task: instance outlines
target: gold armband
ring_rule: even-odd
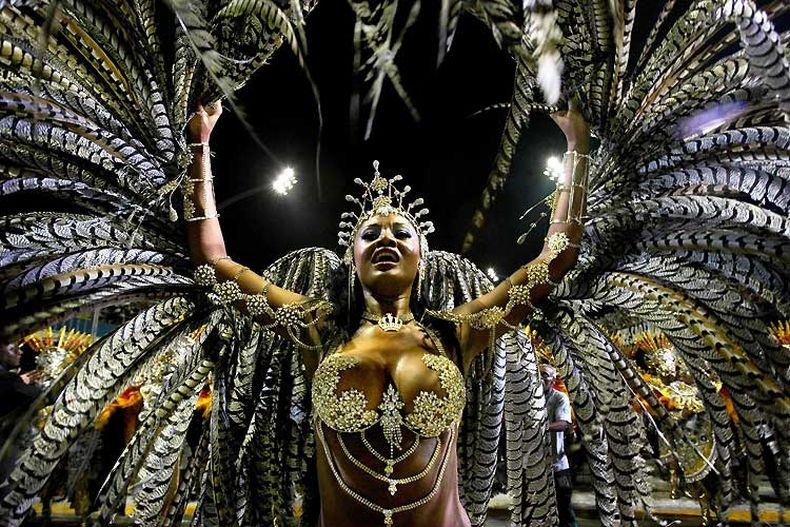
[[[557,181],[557,185],[551,207],[551,224],[564,224],[571,223],[582,224],[582,214],[588,186],[589,163],[593,159],[588,155],[579,153],[575,151],[568,151],[563,156],[563,166],[566,171],[570,159],[571,169],[570,178],[565,172]],[[568,200],[567,211],[558,217],[557,211],[561,193],[568,193]]]
[[[219,214],[216,210],[212,213],[207,213],[205,205],[202,206],[202,216],[198,211],[198,204],[195,203],[196,184],[201,184],[205,185],[212,181],[213,177],[210,172],[210,151],[208,143],[189,143],[187,147],[200,147],[202,164],[201,169],[201,174],[199,178],[184,177],[182,180],[183,204],[183,213],[185,221],[190,222],[195,222],[210,219],[218,218]],[[213,186],[210,190],[213,198]]]

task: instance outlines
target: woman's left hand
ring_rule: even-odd
[[[566,137],[568,151],[576,151],[581,154],[586,154],[589,152],[590,132],[590,128],[588,124],[585,120],[579,108],[578,100],[574,98],[569,101],[568,111],[562,112],[557,112],[551,115],[552,120],[556,123],[563,132]]]
[[[220,100],[207,104],[206,106],[198,105],[187,126],[187,136],[190,141],[204,143],[208,142],[213,129],[222,113],[222,105]]]

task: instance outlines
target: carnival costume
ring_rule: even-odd
[[[157,14],[153,0],[0,2],[0,192],[5,197],[21,192],[68,202],[68,211],[3,213],[0,224],[3,336],[18,336],[94,307],[138,303],[140,313],[72,361],[17,426],[8,443],[20,438],[40,408],[53,404],[40,431],[9,480],[10,492],[0,504],[0,526],[19,525],[52,472],[107,405],[130,385],[152,386],[139,428],[100,491],[98,525],[107,525],[133,489],[136,521],[143,525],[178,525],[188,501],[198,500],[192,525],[297,525],[313,520],[317,496],[306,474],[316,449],[315,425],[357,433],[393,421],[427,437],[456,429],[460,496],[474,526],[485,522],[500,435],[505,440],[513,523],[521,526],[553,523],[553,486],[546,448],[544,402],[534,354],[523,331],[513,331],[493,342],[464,379],[438,348],[420,359],[440,377],[441,392],[425,387],[406,414],[391,383],[388,405],[371,411],[351,388],[337,392],[337,378],[355,373],[329,337],[310,393],[302,365],[303,334],[333,311],[326,294],[328,275],[344,264],[334,251],[310,248],[289,254],[263,271],[267,281],[315,299],[307,304],[271,308],[265,288],[257,295],[242,294],[234,280],[218,281],[210,264],[193,272],[179,240],[173,194],[182,183],[186,195],[209,177],[183,177],[191,155],[209,156],[207,145],[187,145],[181,134],[192,106],[234,91],[285,41],[301,60],[298,33],[315,1],[291,2],[286,10],[269,1],[167,2],[177,15],[174,27]],[[590,161],[588,210],[579,264],[560,284],[553,284],[542,265],[530,267],[526,284],[511,285],[508,307],[484,311],[468,324],[492,330],[512,306],[527,304],[536,283],[555,286],[550,301],[534,307],[535,319],[567,384],[589,458],[602,524],[634,524],[636,508],[650,505],[640,452],[644,423],[631,411],[632,392],[656,410],[655,423],[671,445],[686,445],[684,432],[596,321],[599,312],[622,311],[662,329],[693,377],[716,440],[709,468],[716,473],[722,510],[734,500],[733,473],[736,458],[752,480],[764,471],[758,431],[769,428],[779,445],[777,496],[788,503],[789,352],[770,337],[767,322],[790,316],[790,183],[789,145],[790,75],[784,48],[771,20],[790,11],[786,2],[771,2],[760,11],[751,0],[696,0],[686,9],[667,1],[640,54],[629,53],[636,2],[589,1],[524,2],[444,0],[441,12],[442,55],[464,9],[484,22],[517,64],[514,92],[499,156],[473,223],[479,228],[509,169],[517,138],[528,122],[539,84],[550,102],[556,98],[561,63],[563,92],[578,97],[601,144]],[[450,310],[491,290],[490,280],[465,258],[425,248],[420,287],[435,305],[429,317],[459,323]],[[391,29],[396,11],[349,0],[358,20],[357,40],[375,93],[386,79],[400,88]],[[210,379],[213,396],[207,420],[194,419],[195,401]],[[557,192],[585,194],[588,183],[576,180],[559,183]],[[735,435],[720,389],[727,386],[738,420]],[[383,477],[400,457],[394,452],[379,452]],[[360,217],[351,215],[341,227],[346,246]],[[183,219],[200,222],[206,215],[186,202]],[[553,254],[567,248],[569,241],[557,236],[546,241]],[[262,327],[244,313],[267,315],[272,327]],[[407,211],[409,207],[384,200],[374,206]],[[412,220],[424,231],[427,227],[415,209]],[[381,509],[383,524],[398,513]],[[381,481],[398,491],[401,481]]]

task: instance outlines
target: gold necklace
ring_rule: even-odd
[[[388,489],[391,495],[395,495],[397,491],[397,485],[402,485],[418,481],[426,476],[433,468],[441,450],[441,441],[437,436],[437,442],[433,453],[429,461],[422,471],[414,475],[402,478],[392,478],[387,475],[383,475],[370,468],[358,460],[351,454],[342,438],[342,434],[338,433],[337,435],[341,448],[348,459],[356,466],[372,477],[389,484]],[[415,440],[415,445],[417,444],[417,440]]]
[[[364,429],[360,433],[362,442],[368,451],[377,459],[386,464],[384,471],[385,476],[391,475],[394,469],[394,466],[409,457],[413,453],[415,452],[419,443],[419,437],[416,437],[410,448],[396,458],[387,458],[374,449],[374,448],[367,440]]]
[[[415,319],[412,313],[405,314],[399,317],[390,313],[387,313],[379,317],[367,311],[362,314],[362,319],[377,324],[384,332],[397,332],[407,323]]]
[[[342,478],[338,470],[335,466],[323,432],[323,425],[319,425],[317,432],[326,456],[328,466],[339,485],[344,492],[363,505],[374,511],[384,515],[384,523],[385,527],[391,527],[393,524],[392,516],[397,513],[412,510],[426,504],[435,496],[439,489],[449,462],[450,454],[452,447],[455,429],[451,428],[449,434],[447,444],[438,475],[433,487],[429,493],[417,501],[389,509],[383,507],[369,500],[350,488]]]

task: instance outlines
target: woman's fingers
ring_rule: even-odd
[[[211,115],[220,114],[222,111],[222,105],[220,99],[207,104],[205,108],[208,114]]]
[[[218,115],[222,113],[222,106],[221,101],[217,100],[217,101],[212,102],[205,105],[198,103],[195,109],[195,114],[200,115],[204,115],[209,116]]]

